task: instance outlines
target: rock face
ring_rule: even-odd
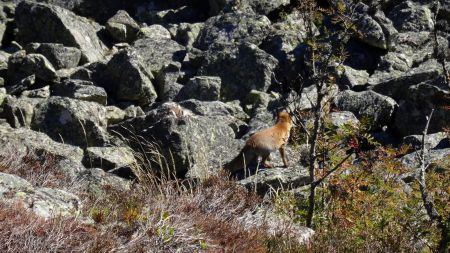
[[[275,58],[263,51],[253,44],[242,44],[237,47],[230,45],[220,45],[210,48],[206,53],[205,61],[204,65],[200,68],[199,73],[203,75],[218,76],[222,79],[222,87],[221,91],[223,98],[227,100],[244,99],[247,93],[252,90],[267,91],[272,82],[273,74],[278,62]]]
[[[31,128],[37,131],[41,131],[49,135],[53,140],[84,147],[89,146],[101,146],[107,143],[107,136],[106,129],[107,125],[106,114],[106,109],[98,103],[54,96],[36,106]]]
[[[357,92],[349,91],[344,91],[335,98],[335,103],[338,109],[344,111],[349,111],[355,114],[359,119],[362,117],[368,117],[372,128],[374,129],[382,127],[390,123],[395,111],[398,106],[396,102],[391,98],[376,93],[372,91]]]
[[[19,4],[16,10],[16,23],[19,30],[20,40],[26,43],[30,42],[51,43],[60,43],[66,46],[80,48],[83,62],[92,62],[104,60],[106,47],[97,35],[101,28],[100,25],[85,18],[80,17],[69,11],[60,7],[46,4],[24,1]]]

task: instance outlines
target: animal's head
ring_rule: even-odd
[[[289,113],[285,111],[282,111],[278,113],[278,118],[277,122],[284,123],[288,123],[292,125],[292,119]]]

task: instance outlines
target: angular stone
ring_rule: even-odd
[[[56,72],[53,66],[43,55],[37,54],[30,54],[26,55],[25,51],[18,51],[9,58],[8,65],[8,83],[6,87],[10,94],[17,94],[25,90],[30,86],[34,84],[35,80],[47,81],[48,82],[57,81],[58,79]]]
[[[359,120],[356,117],[352,112],[344,111],[340,112],[331,112],[329,115],[330,120],[332,125],[336,127],[340,127],[346,124],[350,124],[356,126],[359,124]]]
[[[395,121],[395,127],[402,137],[403,136],[421,134],[424,129],[426,122],[426,118],[430,113],[432,109],[435,109],[428,131],[429,134],[443,131],[443,129],[450,127],[450,110],[448,106],[450,103],[450,93],[449,91],[430,84],[423,83],[418,85],[412,86],[408,89],[403,91],[403,99],[399,101],[399,107],[396,114]]]
[[[212,17],[206,21],[194,45],[200,49],[205,50],[213,45],[218,44],[239,43],[248,42],[257,45],[259,45],[268,34],[271,21],[266,17],[249,13],[237,12],[235,13],[228,13]]]
[[[146,116],[135,118],[121,123],[115,126],[110,128],[110,132],[115,132],[126,138],[131,140],[133,135],[141,136],[144,140],[150,140],[151,146],[156,147],[160,154],[174,159],[171,159],[162,161],[163,164],[153,164],[152,167],[163,172],[170,168],[175,170],[177,175],[182,176],[189,172],[190,177],[200,177],[208,175],[210,169],[215,168],[219,168],[223,161],[231,159],[231,156],[236,155],[229,150],[237,149],[241,142],[235,139],[236,131],[244,123],[230,116],[197,116],[175,103],[165,103],[156,109],[148,112]],[[140,145],[132,144],[138,152],[143,151],[139,147]],[[128,129],[133,131],[131,134],[129,130],[123,130]],[[156,161],[160,159],[155,157]]]
[[[342,111],[349,111],[353,113],[360,119],[363,117],[367,117],[370,122],[371,128],[374,129],[380,128],[390,123],[394,114],[394,112],[398,106],[396,102],[392,98],[385,96],[379,94],[373,91],[354,92],[349,90],[347,90],[338,94],[334,101],[338,109]]]
[[[171,35],[169,31],[161,25],[157,24],[156,24],[149,26],[140,28],[139,35],[139,37],[140,39],[145,38],[156,39],[154,38],[167,39],[171,39]]]
[[[96,167],[101,168],[106,171],[128,167],[136,165],[137,161],[134,157],[132,150],[130,148],[122,147],[88,147],[83,161],[84,165],[88,168]]]
[[[21,127],[25,127],[30,128],[34,115],[34,111],[36,106],[45,99],[39,98],[31,98],[25,97],[17,98],[13,96],[7,96],[4,103],[3,108],[5,117],[7,121],[11,126],[16,128]]]
[[[52,95],[57,96],[67,97],[81,100],[85,101],[89,101],[96,102],[102,105],[106,105],[107,101],[107,94],[104,88],[100,87],[94,86],[92,82],[79,80],[72,80],[68,79],[58,84],[53,86]]]
[[[221,96],[226,100],[244,99],[247,94],[252,90],[267,91],[272,82],[273,75],[278,62],[275,58],[252,44],[242,44],[237,47],[229,45],[220,45],[211,48],[207,51],[204,64],[199,71],[199,75],[216,76],[221,77],[222,83]]]
[[[19,30],[19,37],[25,44],[30,42],[51,43],[60,43],[66,46],[79,48],[82,53],[82,62],[94,62],[104,60],[106,51],[106,47],[96,34],[101,30],[101,26],[93,21],[76,15],[70,11],[57,6],[40,3],[36,3],[28,1],[24,1],[19,4],[17,8],[15,17],[17,26]]]
[[[141,57],[138,52],[132,49],[125,49],[116,54],[108,63],[104,72],[102,81],[106,90],[110,96],[118,101],[126,101],[135,102],[140,105],[144,106],[152,103],[156,100],[157,96],[156,92],[151,80],[153,76],[149,70],[145,65],[144,61]]]
[[[444,132],[436,132],[438,133],[431,134],[427,134],[425,140],[425,148],[428,149],[433,149],[439,146],[440,146],[440,144],[445,142],[449,143],[450,142],[448,134]],[[410,136],[406,136],[402,139],[402,143],[406,145],[410,145],[414,150],[418,150],[422,148],[422,135],[408,135]]]
[[[27,53],[40,54],[45,56],[51,63],[56,70],[68,68],[72,68],[77,67],[80,61],[81,57],[81,52],[79,48],[73,47],[66,47],[62,44],[52,43],[32,43],[26,47]]]
[[[36,98],[46,98],[50,97],[50,86],[47,85],[42,88],[32,90],[28,90],[24,91],[21,93],[21,97]]]
[[[188,83],[182,87],[175,99],[175,101],[181,101],[189,99],[195,99],[203,101],[215,101],[220,99],[221,80],[219,77],[207,76],[197,76],[190,79]]]
[[[115,15],[108,20],[106,24],[106,28],[111,35],[114,39],[120,42],[133,42],[137,37],[140,27],[127,12],[123,10],[119,10]]]
[[[136,50],[138,54],[142,59],[144,65],[147,71],[149,71],[155,76],[157,76],[164,66],[168,65],[172,62],[181,62],[184,58],[186,54],[185,48],[176,42],[170,39],[161,38],[155,37],[157,38],[147,38],[136,40],[133,46]]]
[[[13,128],[4,125],[0,125],[0,151],[4,153],[10,148],[18,153],[29,152],[33,152],[37,155],[47,154],[52,155],[59,159],[64,159],[81,164],[83,157],[83,150],[77,147],[71,145],[55,142],[44,133],[38,132],[25,128]],[[70,170],[75,168],[66,168]]]
[[[54,96],[37,105],[31,126],[35,130],[41,131],[47,134],[54,140],[66,143],[73,145],[85,147],[90,146],[102,146],[107,144],[108,138],[106,131],[107,122],[106,117],[106,108],[97,103],[84,101],[75,99]]]

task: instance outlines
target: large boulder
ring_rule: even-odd
[[[137,162],[131,149],[127,147],[88,147],[86,150],[86,154],[83,161],[84,165],[88,168],[95,168],[93,167],[101,168],[106,171],[110,171],[115,170],[115,171],[122,170],[126,170],[131,171],[131,167],[137,165]]]
[[[402,136],[417,134],[421,134],[424,129],[426,122],[426,118],[434,108],[435,110],[432,117],[428,131],[430,134],[442,131],[446,128],[450,128],[450,109],[448,106],[450,103],[450,92],[446,89],[440,88],[433,85],[422,83],[424,84],[415,85],[404,91],[403,99],[399,101],[399,107],[395,119],[395,127]]]
[[[69,11],[60,7],[41,3],[37,3],[29,1],[23,1],[17,6],[15,18],[19,33],[20,40],[26,44],[30,42],[53,43],[60,43],[66,46],[79,48],[82,53],[82,62],[94,62],[104,60],[107,48],[99,38],[98,34],[102,27],[98,24],[86,18],[80,17]]]
[[[79,214],[82,207],[80,199],[75,195],[65,191],[41,187],[35,187],[24,179],[14,175],[4,173],[0,173],[0,200],[14,203],[15,202],[22,202],[26,208],[28,208],[36,214],[42,217],[47,218],[62,216],[69,216],[67,215],[75,216]]]
[[[80,61],[81,57],[81,53],[80,49],[73,47],[67,47],[61,44],[53,43],[32,43],[27,45],[26,49],[27,53],[40,54],[45,56],[50,62],[56,70],[68,68],[73,68],[77,66]]]
[[[133,42],[137,37],[140,27],[127,12],[123,10],[119,10],[115,15],[108,20],[106,24],[106,28],[111,35],[114,39],[120,42]]]
[[[365,5],[366,4],[360,2],[356,5],[355,20],[355,24],[357,28],[360,33],[360,39],[364,42],[371,46],[383,49],[387,49],[387,39],[384,33],[383,28],[369,13],[369,6]]]
[[[196,99],[204,101],[215,101],[220,99],[221,80],[219,77],[207,76],[197,76],[190,79],[188,83],[182,87],[175,99],[176,101],[180,101],[190,99]]]
[[[207,20],[198,37],[194,45],[199,48],[204,50],[215,44],[220,44],[234,42],[238,43],[247,42],[254,44],[259,45],[268,34],[271,23],[267,17],[250,13],[236,12],[234,13],[228,13],[213,17]]]
[[[32,152],[38,155],[46,154],[54,156],[60,159],[66,159],[77,163],[81,163],[83,156],[83,149],[67,144],[56,142],[43,133],[34,131],[26,128],[12,128],[6,125],[0,125],[0,152],[5,153],[11,147],[16,153],[28,152]]]
[[[402,31],[412,31],[416,32],[423,31],[432,31],[434,27],[433,15],[431,11],[428,6],[417,2],[408,0],[409,1],[401,1],[389,12],[388,16],[393,22],[397,30]]]
[[[340,93],[335,97],[334,102],[337,108],[342,111],[349,111],[353,113],[357,117],[360,119],[366,117],[370,121],[370,125],[372,129],[380,128],[386,125],[389,125],[394,115],[395,110],[398,106],[396,102],[391,98],[377,93],[373,91],[356,92],[349,90],[347,90]]]
[[[118,101],[128,101],[136,103],[143,106],[151,104],[156,100],[157,96],[155,89],[151,80],[153,76],[150,71],[146,66],[144,60],[136,50],[130,48],[122,50],[118,53],[109,61],[103,74],[103,85],[108,93],[113,98]]]
[[[52,95],[56,96],[67,97],[81,100],[88,101],[96,102],[105,106],[107,102],[107,94],[104,88],[95,86],[92,82],[79,80],[72,80],[68,79],[64,81],[53,86]]]
[[[108,140],[106,129],[107,123],[105,107],[97,103],[62,97],[52,97],[36,106],[33,119],[31,126],[33,130],[40,131],[47,134],[54,140],[82,147],[93,146],[102,146],[107,144]]]
[[[434,80],[443,74],[442,68],[436,60],[430,60],[414,68],[411,68],[405,72],[399,71],[377,71],[369,77],[368,82],[369,88],[376,92],[393,98],[399,100],[403,98],[405,94],[404,91],[410,87],[429,80]]]
[[[142,151],[143,146],[159,147],[158,152],[152,151],[152,154],[163,155],[152,158],[160,161],[159,164],[153,164],[152,168],[165,172],[169,169],[171,174],[175,172],[178,176],[183,176],[189,171],[189,177],[203,177],[208,175],[210,169],[219,169],[224,162],[229,160],[238,152],[241,142],[235,139],[237,129],[244,123],[229,115],[223,116],[205,116],[195,115],[188,110],[183,108],[176,103],[170,102],[162,105],[158,108],[149,112],[146,116],[135,118],[121,123],[110,128],[111,132],[120,133],[121,136],[131,140],[133,136],[138,136],[148,142],[144,144],[140,143],[136,146],[137,151]]]
[[[224,12],[229,12],[237,8],[241,10],[254,12],[258,14],[267,15],[276,10],[290,4],[290,0],[243,0],[239,1],[235,0],[210,0],[208,1],[210,8],[210,15],[216,15],[223,11]]]
[[[222,97],[226,100],[244,99],[247,94],[252,90],[267,91],[272,83],[274,72],[278,62],[274,57],[268,54],[253,44],[241,44],[237,46],[233,45],[217,45],[211,48],[206,52],[205,61],[199,72],[201,75],[216,76],[220,77],[222,81],[222,90],[221,88]]]
[[[56,72],[53,66],[43,55],[39,54],[27,54],[22,50],[17,52],[10,57],[8,61],[8,84],[5,86],[10,94],[16,94],[21,92],[26,89],[37,81],[50,82],[57,81],[58,79]]]
[[[45,99],[39,98],[33,98],[23,97],[17,98],[13,96],[6,96],[3,106],[3,112],[5,117],[7,121],[11,126],[16,128],[21,127],[30,127],[34,116],[34,108]]]
[[[142,59],[144,65],[147,71],[151,72],[155,76],[157,76],[164,66],[168,65],[172,62],[182,62],[186,54],[185,48],[176,42],[170,39],[162,38],[144,38],[136,41],[133,45],[139,55]]]

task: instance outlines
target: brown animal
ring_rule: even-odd
[[[289,138],[291,129],[293,125],[293,122],[288,112],[283,111],[283,112],[278,113],[278,118],[276,124],[269,128],[260,131],[254,134],[247,140],[245,145],[238,156],[224,166],[224,169],[232,174],[248,165],[253,160],[262,157],[261,162],[265,168],[270,168],[274,167],[266,162],[270,160],[270,153],[279,150],[281,156],[285,167],[288,167],[288,162],[286,157],[285,148]]]

